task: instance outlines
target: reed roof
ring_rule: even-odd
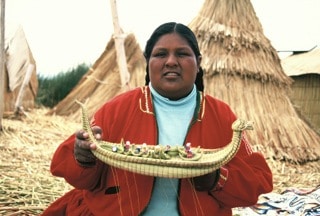
[[[265,37],[262,26],[259,21],[256,15],[250,0],[235,1],[233,0],[206,0],[202,8],[196,17],[192,21],[189,26],[193,29],[198,37],[203,57],[202,65],[206,69],[207,75],[222,74],[237,74],[248,77],[252,77],[263,82],[271,81],[277,84],[284,85],[290,85],[291,79],[285,75],[281,67],[280,60],[276,51],[272,46],[268,38]]]
[[[119,94],[130,89],[144,84],[145,68],[145,61],[142,52],[133,33],[127,35],[124,43],[128,70],[130,74],[130,78],[129,85],[121,86],[119,67],[118,67],[116,59],[116,52],[114,40],[115,39],[111,38],[104,51],[89,70],[82,78],[76,87],[59,103],[51,110],[47,114],[72,115],[76,118],[80,118],[80,106],[74,102],[77,100],[85,102],[88,110],[88,114],[91,115],[101,106],[110,99]]]
[[[239,118],[255,121],[255,131],[246,133],[254,148],[259,149],[265,154],[278,159],[302,163],[320,159],[320,137],[299,117],[289,99],[288,94],[292,80],[283,71],[278,54],[264,34],[262,26],[255,12],[250,0],[237,1],[233,0],[206,0],[198,14],[189,25],[198,38],[200,47],[203,57],[202,64],[205,74],[205,92],[228,103]]]

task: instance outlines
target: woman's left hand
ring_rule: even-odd
[[[213,173],[206,174],[201,176],[195,177],[191,179],[191,182],[196,190],[199,191],[208,191],[212,190],[216,183],[216,180],[218,171],[214,171]]]

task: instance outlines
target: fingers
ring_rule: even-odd
[[[86,132],[82,129],[80,130],[78,130],[75,134],[76,138],[80,140],[86,140],[88,137],[88,133]]]
[[[75,157],[77,161],[83,163],[88,163],[93,162],[97,159],[95,157],[90,150],[81,148],[75,148],[74,153]]]
[[[82,129],[77,131],[76,131],[75,135],[74,154],[75,158],[80,165],[85,166],[91,166],[95,164],[96,159],[91,150],[95,150],[96,148],[96,144],[92,143],[88,138],[89,138],[89,134],[85,131]],[[98,126],[94,126],[91,128],[94,135],[97,140],[101,140],[102,129]]]
[[[77,137],[76,136],[75,143],[75,148],[85,149],[89,150],[91,149],[91,145],[92,143],[86,139],[85,139],[82,137],[80,137],[80,139]]]
[[[78,130],[75,134],[77,139],[84,140],[88,139],[89,136],[87,132],[82,129],[80,130]],[[99,126],[93,126],[91,129],[94,135],[97,140],[101,140],[102,130]]]
[[[101,137],[102,131],[102,129],[98,126],[93,126],[92,128],[93,134],[98,135],[98,133]]]
[[[92,129],[94,135],[97,140],[101,140],[102,130],[99,126],[93,126]]]
[[[77,162],[82,166],[88,167],[90,166],[94,166],[96,161],[96,159],[91,150],[96,148],[96,146],[87,139],[88,135],[87,133],[82,130],[76,132],[76,136],[74,146],[74,156]]]

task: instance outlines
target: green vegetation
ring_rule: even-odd
[[[39,86],[36,101],[37,104],[52,108],[53,107],[69,94],[69,93],[77,84],[82,77],[88,70],[89,66],[85,64],[82,64],[74,68],[69,71],[65,72],[61,72],[56,75],[52,77],[45,77],[38,74],[38,78]]]

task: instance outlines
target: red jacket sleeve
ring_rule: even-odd
[[[64,178],[70,184],[76,188],[89,190],[98,189],[105,184],[108,168],[109,166],[99,160],[96,161],[96,165],[89,168],[80,166],[74,158],[74,149],[75,135],[73,134],[66,140],[60,144],[53,156],[51,164],[51,171],[53,175]],[[99,125],[102,129],[102,139],[105,140],[116,141],[114,140],[120,141],[117,136],[123,136],[122,135],[118,127],[114,126],[117,121],[122,117],[122,122],[128,121],[128,117],[127,112],[133,113],[132,109],[137,107],[137,104],[128,104],[132,106],[124,106],[130,111],[123,111],[122,103],[127,103],[126,99],[122,100],[114,97],[114,99],[105,104],[99,109],[95,113],[91,121],[91,125]],[[133,98],[132,95],[138,90],[124,96]],[[109,131],[118,130],[116,134]],[[134,113],[130,117],[135,118]],[[115,139],[111,136],[116,136]]]
[[[223,206],[231,208],[241,206],[250,206],[256,204],[260,194],[271,192],[273,188],[272,173],[265,159],[262,154],[252,151],[247,141],[243,138],[239,151],[235,157],[225,166],[221,167],[220,172],[220,177],[218,182],[215,188],[210,192],[213,197]]]
[[[98,161],[97,162],[96,166],[88,168],[80,166],[76,161],[74,157],[74,147],[75,135],[71,135],[67,140],[60,144],[53,156],[50,169],[53,175],[65,178],[66,181],[73,186],[79,189],[86,189],[90,190],[97,186],[99,179],[100,181],[101,169],[102,163]]]

